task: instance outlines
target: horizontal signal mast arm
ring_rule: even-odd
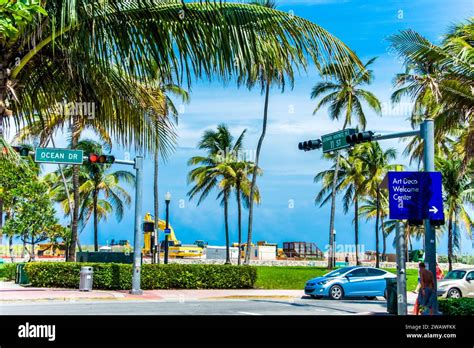
[[[418,136],[421,134],[419,130],[415,130],[411,131],[407,131],[405,132],[393,133],[384,135],[380,135],[380,134],[374,136],[374,140],[382,140],[398,138],[409,137],[414,136]]]

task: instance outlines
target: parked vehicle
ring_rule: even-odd
[[[396,275],[381,269],[369,267],[352,266],[354,267],[344,267],[333,271],[323,276],[312,279],[307,282],[305,288],[305,294],[315,298],[328,297],[335,300],[339,300],[345,297],[365,297],[368,299],[374,299],[378,296],[382,296],[386,297],[386,278],[396,278]]]
[[[470,297],[474,299],[474,267],[470,268],[464,268],[453,270],[447,273],[445,277],[438,281],[438,287],[437,291],[439,296],[450,298]]]

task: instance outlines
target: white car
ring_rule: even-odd
[[[461,268],[448,272],[444,278],[438,281],[438,288],[437,290],[438,296],[441,296],[449,298],[454,298],[467,297],[474,298],[474,268]]]

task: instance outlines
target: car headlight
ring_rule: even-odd
[[[319,285],[323,285],[329,282],[329,280],[324,280],[317,283]]]

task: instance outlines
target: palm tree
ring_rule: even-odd
[[[144,147],[151,151],[156,144],[155,129],[145,133],[142,109],[149,104],[126,102],[132,93],[147,95],[146,89],[133,89],[137,82],[153,86],[153,76],[159,76],[162,83],[183,82],[190,84],[193,78],[217,76],[227,80],[234,75],[251,83],[256,80],[253,66],[268,66],[270,62],[293,79],[293,66],[306,67],[308,55],[317,63],[329,61],[358,61],[354,54],[341,42],[320,27],[301,18],[268,8],[258,8],[252,5],[207,1],[191,3],[175,0],[155,2],[132,1],[122,2],[110,2],[59,0],[45,2],[44,9],[39,6],[40,1],[32,0],[27,4],[20,2],[9,2],[0,23],[0,27],[7,28],[0,36],[0,148],[8,146],[3,138],[3,125],[30,123],[37,114],[45,124],[56,113],[53,107],[64,100],[93,102],[99,107],[97,120],[126,147],[133,143],[137,149]],[[71,260],[75,259],[79,199],[78,190],[78,167],[73,174],[73,193],[74,207],[72,227]],[[71,122],[72,148],[76,148],[80,135],[80,117],[73,115]],[[11,158],[2,152],[2,158]],[[134,96],[129,100],[141,100]],[[36,45],[27,45],[32,40]]]
[[[173,121],[176,123],[178,122],[178,111],[169,95],[172,95],[178,97],[186,104],[189,100],[189,93],[178,85],[170,83],[171,84],[160,85],[159,90],[161,93],[160,99],[162,103],[161,114],[155,115],[157,128],[159,128],[162,124],[170,121],[169,116],[171,116]],[[167,152],[163,151],[163,147],[160,146],[160,138],[156,137],[156,149],[154,152],[154,190],[153,188],[154,196],[154,216],[159,217],[159,188],[158,184],[159,172],[159,155],[161,150],[163,159],[167,159]],[[155,217],[155,231],[159,231],[159,219]],[[153,256],[153,262],[156,262],[154,254]],[[156,233],[155,238],[159,238]],[[158,257],[158,264],[159,262],[159,255]]]
[[[448,256],[449,270],[452,270],[452,266],[453,250],[457,243],[455,242],[460,240],[459,231],[461,227],[471,236],[474,222],[468,210],[468,206],[472,208],[474,204],[474,172],[470,167],[465,176],[461,169],[463,165],[462,158],[443,159],[438,157],[436,161],[437,168],[441,171],[443,184],[444,193],[445,209],[448,222],[447,230],[448,232]]]
[[[354,222],[355,242],[356,264],[359,264],[359,226],[358,222],[359,212],[359,197],[364,193],[361,192],[362,184],[365,180],[362,163],[357,156],[357,152],[353,151],[349,151],[347,156],[341,155],[326,155],[334,161],[339,162],[339,166],[337,179],[336,192],[346,191],[343,195],[343,205],[344,213],[347,214],[351,205],[354,204]],[[335,168],[337,164],[336,162],[332,169],[320,172],[314,178],[314,183],[323,182],[322,188],[316,197],[315,202],[322,206],[326,204],[332,196],[333,181],[335,174]]]
[[[388,236],[392,231],[386,230],[386,219],[389,214],[388,199],[387,190],[380,190],[379,201],[377,203],[377,197],[367,195],[362,198],[362,204],[359,209],[360,214],[365,217],[367,221],[374,219],[377,215],[377,211],[379,210],[380,216],[380,230],[382,234],[383,243],[382,250],[382,260],[385,261],[386,259],[386,249],[387,247],[386,240]]]
[[[466,169],[474,153],[474,136],[473,117],[474,107],[472,101],[474,94],[474,69],[472,63],[474,56],[474,22],[470,19],[465,22],[454,26],[443,39],[441,45],[434,45],[421,35],[411,30],[404,30],[390,38],[391,46],[400,57],[404,59],[407,70],[404,74],[398,74],[395,80],[395,85],[400,88],[392,95],[392,102],[399,102],[404,95],[415,102],[412,114],[412,124],[416,125],[424,119],[429,118],[435,120],[435,136],[438,143],[461,127],[466,129],[468,134],[463,140],[467,155],[464,159],[462,170]],[[411,144],[412,157],[419,159],[422,153],[422,145],[419,139],[414,139]]]
[[[86,226],[91,216],[93,217],[94,245],[94,250],[98,252],[98,225],[101,219],[107,219],[107,215],[114,211],[118,222],[123,218],[125,206],[130,206],[131,198],[126,189],[120,186],[121,182],[129,184],[134,184],[135,178],[133,174],[127,171],[120,171],[108,172],[110,165],[87,163],[80,167],[79,174],[79,191],[81,203],[79,210],[79,225],[83,228]],[[55,200],[59,201],[66,215],[71,215],[70,206],[64,188],[56,179],[59,173],[57,172],[45,180],[52,185],[51,195]],[[103,148],[101,144],[91,140],[81,140],[78,144],[78,148],[89,154],[89,153],[102,154]],[[64,174],[67,179],[72,178],[73,172],[72,167],[66,167]]]
[[[356,116],[360,126],[364,131],[366,124],[366,119],[362,104],[364,102],[379,115],[381,112],[381,106],[379,101],[373,93],[359,87],[372,83],[373,75],[372,71],[367,69],[376,59],[372,58],[362,67],[354,64],[349,74],[341,73],[340,63],[333,63],[324,67],[321,72],[322,77],[330,80],[320,82],[313,87],[311,95],[311,99],[322,97],[312,114],[316,114],[323,106],[328,106],[330,119],[337,120],[344,116],[344,122],[343,129],[352,124],[352,115]],[[328,261],[328,268],[332,269],[334,267],[332,257],[334,241],[334,237],[333,233],[334,229],[336,187],[338,180],[338,173],[340,165],[339,160],[339,156],[337,156],[335,170],[332,183],[331,202],[331,212],[329,234],[329,243],[330,247]]]
[[[222,198],[221,202],[224,207],[224,215],[226,246],[226,264],[230,264],[228,213],[228,204],[231,188],[229,184],[229,180],[224,180],[232,176],[233,171],[232,164],[236,155],[241,149],[246,130],[244,130],[234,143],[233,137],[226,125],[222,124],[218,126],[216,131],[212,130],[206,130],[197,147],[207,151],[207,156],[197,156],[193,157],[188,161],[188,165],[197,167],[191,170],[188,174],[188,183],[194,183],[194,185],[188,193],[188,196],[192,199],[199,194],[198,206],[204,200],[213,189],[218,188],[220,191],[218,198]]]
[[[237,198],[238,218],[238,247],[239,251],[238,262],[239,266],[241,263],[241,259],[242,231],[242,201],[245,207],[249,207],[251,181],[249,179],[249,175],[253,174],[254,171],[257,171],[257,175],[262,175],[262,170],[256,167],[255,163],[235,157],[234,160],[230,165],[230,169],[227,174],[227,176],[222,182],[222,186],[228,186],[231,190],[235,190],[236,200]],[[259,205],[260,202],[260,192],[256,186],[254,196],[254,202]],[[247,244],[247,250],[251,245]]]
[[[400,169],[401,165],[390,164],[390,161],[396,159],[396,149],[390,148],[384,151],[380,146],[378,142],[371,142],[360,145],[360,160],[365,168],[364,172],[366,177],[362,185],[364,191],[368,194],[376,197],[377,207],[375,232],[376,246],[376,267],[379,267],[379,221],[381,214],[380,215],[381,190],[380,186],[385,175],[390,170]]]

